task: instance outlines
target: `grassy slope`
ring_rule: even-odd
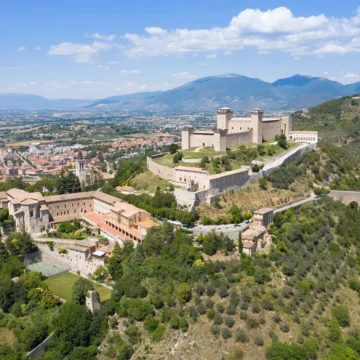
[[[0,328],[0,345],[4,344],[8,344],[8,345],[12,343],[15,337],[12,331],[8,329],[4,328]]]
[[[360,121],[359,117],[360,113],[360,100],[354,100],[350,97],[344,97],[342,98],[328,101],[310,109],[308,113],[301,111],[297,111],[292,115],[293,121],[293,126],[294,130],[315,130],[320,132],[320,137],[324,140],[334,143],[341,143],[350,138],[359,138],[359,133]]]
[[[65,273],[65,274],[58,276],[52,278],[45,281],[48,286],[50,291],[56,295],[68,301],[72,300],[71,299],[72,293],[72,288],[75,282],[80,278],[78,275],[70,273]],[[99,284],[94,283],[95,290],[100,294],[101,301],[107,300],[111,294],[111,290]]]

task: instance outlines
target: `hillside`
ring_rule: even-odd
[[[337,144],[341,144],[345,141],[360,141],[360,126],[360,98],[357,96],[351,97],[347,96],[339,99],[330,100],[308,110],[303,110],[295,112],[292,116],[293,122],[293,128],[297,130],[315,130],[319,131],[321,139],[330,142]]]
[[[348,96],[360,91],[360,83],[345,85],[325,78],[306,76],[297,74],[291,77],[280,79],[272,83],[256,78],[252,78],[233,73],[224,75],[204,77],[167,91],[143,92],[132,94],[113,96],[93,101],[70,99],[49,100],[43,97],[25,94],[0,94],[0,109],[29,109],[33,110],[54,109],[83,109],[118,110],[130,112],[173,112],[182,113],[203,112],[212,113],[220,107],[227,106],[236,111],[248,111],[256,107],[266,110],[296,110],[315,106],[325,101],[343,96]]]

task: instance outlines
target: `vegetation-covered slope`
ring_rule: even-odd
[[[340,144],[345,142],[343,141],[359,141],[360,129],[360,99],[356,99],[357,96],[351,97],[347,96],[325,102],[307,111],[297,111],[292,115],[293,123],[293,128],[296,130],[314,130],[319,131],[321,139],[333,143]]]

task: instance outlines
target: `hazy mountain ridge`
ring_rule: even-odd
[[[69,99],[49,100],[41,96],[22,94],[0,94],[0,109],[30,109],[34,110],[51,109],[94,109],[154,112],[182,112],[213,111],[222,106],[228,106],[237,111],[250,110],[256,106],[268,110],[294,110],[312,107],[328,100],[350,95],[360,91],[360,82],[348,85],[344,85],[338,82],[324,78],[306,76],[297,74],[291,77],[279,79],[272,83],[267,82],[257,78],[251,78],[236,74],[224,74],[226,75],[204,77],[167,91],[145,92],[108,97],[94,101]]]

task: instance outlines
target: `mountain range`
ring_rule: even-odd
[[[280,79],[272,83],[255,78],[251,78],[237,74],[227,74],[225,75],[204,77],[167,91],[145,92],[110,97],[93,101],[87,100],[64,99],[50,100],[40,96],[24,94],[0,94],[0,109],[5,110],[51,110],[69,109],[118,110],[126,112],[177,112],[184,113],[213,111],[221,107],[226,106],[238,111],[246,111],[257,107],[267,110],[294,110],[312,107],[331,99],[354,94],[360,92],[360,82],[346,85],[325,78],[305,76],[297,74],[291,77]]]

